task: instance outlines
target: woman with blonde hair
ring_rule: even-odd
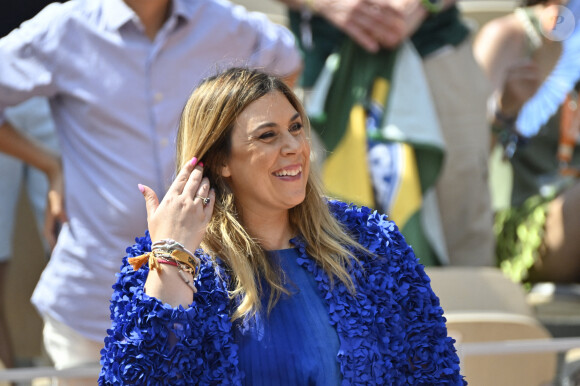
[[[257,71],[236,67],[204,81],[192,94],[183,111],[178,138],[178,175],[161,203],[151,188],[140,186],[146,200],[149,232],[127,250],[111,303],[113,324],[102,352],[100,384],[325,384],[464,384],[452,340],[447,334],[443,312],[424,271],[394,224],[379,213],[325,198],[320,184],[310,169],[309,123],[300,102],[285,82]]]

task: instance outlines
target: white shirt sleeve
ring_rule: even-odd
[[[265,14],[257,12],[247,12],[242,6],[235,6],[233,12],[241,21],[241,33],[254,38],[254,48],[248,63],[250,67],[261,68],[270,73],[280,76],[284,76],[292,74],[300,69],[302,60],[294,36],[290,30],[284,26],[270,21]]]
[[[49,96],[56,93],[54,69],[58,54],[59,37],[56,31],[64,16],[62,10],[61,4],[51,4],[45,8],[31,20],[25,22],[19,27],[0,40],[0,123],[5,122],[4,111],[6,107],[16,105],[34,96]]]

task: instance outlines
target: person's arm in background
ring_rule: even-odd
[[[295,86],[303,70],[303,60],[294,36],[290,30],[284,26],[270,20],[267,15],[261,12],[251,11],[253,12],[237,12],[230,22],[230,28],[235,28],[240,36],[244,36],[245,44],[252,47],[252,52],[246,53],[245,66],[252,68],[258,68],[272,75],[279,76],[291,89]]]
[[[32,140],[14,128],[4,116],[4,110],[11,106],[15,106],[35,96],[49,97],[57,93],[56,78],[53,69],[57,67],[55,63],[59,58],[55,53],[59,47],[59,39],[53,36],[51,29],[55,19],[62,16],[60,4],[53,3],[49,5],[32,19],[27,21],[0,40],[0,151],[20,159],[24,162],[46,173],[49,183],[44,234],[52,249],[56,240],[56,236],[60,223],[66,221],[64,198],[64,185],[60,157],[41,144]]]
[[[513,14],[492,20],[482,27],[475,38],[473,46],[474,56],[489,80],[492,87],[490,118],[492,124],[503,123],[498,121],[515,121],[519,111],[526,101],[534,95],[541,83],[537,65],[531,60],[527,52],[527,43],[525,33]]]
[[[322,16],[344,32],[365,49],[371,52],[377,52],[381,47],[388,48],[394,47],[413,34],[421,24],[430,15],[422,0],[279,0],[290,8],[298,11],[307,9]],[[441,8],[445,9],[455,4],[456,0],[441,0]]]
[[[381,46],[395,46],[401,41],[404,29],[402,13],[393,6],[390,1],[377,0],[278,0],[295,10],[307,9],[322,16],[348,35],[355,41],[371,53],[379,50]]]
[[[34,167],[44,172],[49,180],[49,187],[45,217],[45,224],[44,235],[52,249],[55,244],[59,225],[67,220],[64,204],[64,188],[62,170],[60,156],[41,144],[29,138],[17,130],[7,121],[0,125],[0,152],[13,156]]]
[[[286,76],[282,77],[282,79],[290,88],[294,88],[297,84],[299,78],[302,72],[302,64],[299,68],[292,73]]]
[[[428,7],[434,11],[436,8],[438,12],[448,9],[457,3],[457,0],[382,0],[392,3],[394,7],[402,13],[404,17],[404,25],[405,27],[403,35],[404,38],[408,38],[416,32],[424,21],[432,14],[425,4],[434,4]]]

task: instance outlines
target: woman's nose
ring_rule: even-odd
[[[303,144],[303,140],[302,136],[295,136],[290,133],[286,133],[284,136],[282,145],[281,150],[283,154],[290,154],[297,153]]]

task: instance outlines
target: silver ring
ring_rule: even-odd
[[[194,196],[202,200],[203,207],[204,206],[205,206],[209,204],[210,200],[210,198],[208,197],[203,197],[198,195]]]

